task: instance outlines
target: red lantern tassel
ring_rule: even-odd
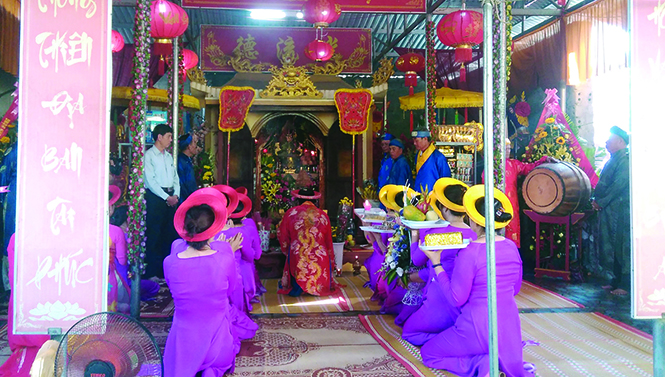
[[[472,53],[472,49],[469,47],[457,47],[455,50],[455,60],[458,62],[462,62],[462,63],[471,61],[473,57]]]
[[[165,73],[165,61],[163,56],[160,56],[160,59],[158,65],[158,71],[159,75],[164,75]]]
[[[414,123],[413,115],[413,111],[410,111],[410,132],[412,132],[413,131]]]
[[[466,82],[466,69],[463,63],[460,69],[460,82]]]

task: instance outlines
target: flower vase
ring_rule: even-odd
[[[335,259],[335,266],[337,274],[337,276],[341,276],[341,272],[343,263],[343,254],[345,242],[333,242],[333,246]]]
[[[260,230],[259,232],[258,230],[260,240],[261,242],[261,248],[263,252],[268,252],[269,248],[270,231],[266,230]]]

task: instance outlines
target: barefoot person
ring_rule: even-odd
[[[606,274],[612,277],[610,284],[602,287],[606,289],[610,289],[612,294],[619,295],[624,295],[628,292],[621,288],[622,275],[630,273],[630,200],[629,177],[629,155],[627,147],[629,140],[628,133],[616,126],[610,129],[611,134],[606,144],[606,149],[612,156],[602,170],[598,183],[595,189],[592,204],[593,209],[599,212],[600,236],[600,264]]]

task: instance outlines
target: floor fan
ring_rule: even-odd
[[[139,376],[148,377],[161,377],[163,373],[163,366],[161,352],[153,336],[141,323],[130,317],[119,313],[109,312],[103,312],[94,314],[82,319],[73,326],[62,338],[55,357],[55,377],[129,377]]]

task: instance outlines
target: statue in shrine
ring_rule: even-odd
[[[282,168],[285,173],[294,173],[300,168],[300,158],[303,152],[302,144],[297,141],[297,134],[293,125],[293,121],[289,120],[284,127],[279,141],[275,146],[275,153],[278,158]]]

